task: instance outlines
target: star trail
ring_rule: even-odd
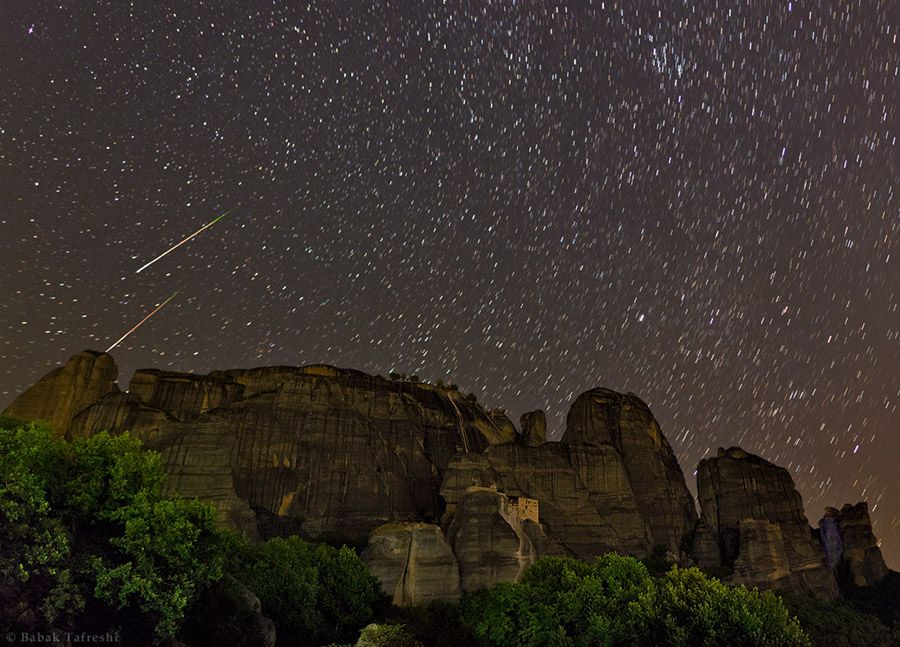
[[[543,407],[554,437],[560,437],[571,400],[593,385],[634,392],[649,403],[676,452],[691,486],[696,462],[721,446],[739,445],[791,470],[814,525],[826,506],[867,499],[889,565],[900,566],[900,417],[900,211],[897,158],[900,5],[892,2],[707,1],[447,2],[370,3],[206,2],[189,3],[61,2],[3,3],[0,24],[0,407],[77,350],[106,348],[161,296],[182,288],[180,297],[112,351],[125,381],[140,366],[189,370],[323,362],[385,375],[391,370],[451,381],[513,415]],[[134,268],[228,208],[237,212],[137,275]]]

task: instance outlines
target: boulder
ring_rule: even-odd
[[[65,435],[73,417],[105,395],[118,392],[117,384],[118,370],[112,357],[106,353],[87,350],[72,356],[64,365],[52,370],[19,396],[4,410],[2,414],[25,420],[48,422],[56,434]]]
[[[380,580],[383,589],[397,606],[424,606],[435,600],[457,600],[460,596],[459,568],[454,554],[438,525],[415,523],[390,523],[378,527],[370,535],[367,546],[360,556],[370,572]]]
[[[633,394],[623,395],[608,389],[596,388],[580,395],[570,409],[563,441],[572,448],[608,445],[615,449],[623,464],[638,508],[648,529],[652,546],[663,546],[675,555],[679,554],[683,539],[693,531],[697,517],[694,502],[674,453],[647,405]]]
[[[832,508],[826,508],[825,516],[820,523],[820,535],[826,548],[827,562],[830,567],[855,586],[871,586],[887,575],[888,571],[877,540],[872,529],[867,503],[863,501],[856,504],[846,504],[839,510]]]
[[[542,410],[536,410],[523,414],[520,418],[520,424],[522,440],[523,443],[530,446],[538,446],[547,441],[547,436],[546,431],[547,425],[545,412]]]
[[[696,551],[699,566],[708,568],[723,567],[734,570],[734,581],[754,586],[801,590],[823,597],[835,597],[837,593],[836,581],[825,564],[824,553],[804,515],[802,500],[788,471],[739,448],[720,449],[716,457],[704,459],[697,467],[697,483],[701,514],[700,527],[707,527],[718,548],[718,559],[710,558],[709,550]]]

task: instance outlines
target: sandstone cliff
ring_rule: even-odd
[[[60,435],[65,434],[73,417],[105,395],[119,392],[116,383],[118,370],[112,357],[108,354],[87,350],[72,356],[65,364],[51,371],[14,400],[3,413],[21,419],[45,421]]]
[[[839,578],[845,578],[850,583],[856,586],[869,586],[881,580],[888,572],[877,540],[873,532],[866,502],[860,502],[854,505],[846,504],[841,509],[827,508],[824,517],[820,522],[820,530],[828,566],[838,574]]]
[[[623,395],[607,389],[598,388],[587,392],[578,397],[569,412],[563,441],[574,448],[612,446],[620,458],[635,498],[637,506],[648,528],[652,545],[662,545],[677,557],[683,539],[693,530],[696,520],[694,501],[686,485],[682,471],[670,446],[648,406],[633,394]]]
[[[823,551],[805,517],[801,498],[787,470],[737,448],[719,449],[717,456],[703,460],[698,466],[697,483],[701,514],[695,541],[695,554],[700,567],[733,569],[732,582],[763,587],[800,589],[825,597],[836,597],[837,587],[833,575],[825,564]]]
[[[162,455],[169,491],[213,503],[224,522],[254,538],[295,533],[308,538],[369,543],[363,557],[398,604],[419,604],[517,578],[538,556],[552,554],[590,559],[611,550],[644,558],[661,546],[675,559],[686,549],[700,566],[726,573],[731,583],[799,589],[825,596],[837,595],[835,573],[859,585],[878,581],[887,572],[864,504],[829,510],[816,533],[809,526],[789,472],[738,448],[723,450],[698,465],[699,520],[674,453],[646,404],[635,396],[598,388],[585,392],[572,404],[562,442],[547,442],[546,416],[539,410],[522,415],[518,430],[503,410],[486,411],[451,388],[393,380],[323,365],[224,370],[201,375],[149,369],[137,371],[124,393],[116,385],[117,368],[109,354],[85,351],[51,372],[15,400],[4,413],[20,418],[49,421],[57,433],[72,437],[129,430]]]

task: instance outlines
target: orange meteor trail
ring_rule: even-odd
[[[108,348],[106,351],[108,353],[144,323],[161,309],[182,291],[180,290],[174,293],[147,315],[142,320]]]

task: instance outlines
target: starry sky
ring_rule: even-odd
[[[557,439],[572,399],[594,385],[635,392],[650,404],[692,484],[695,464],[721,446],[739,445],[791,470],[815,525],[825,507],[867,498],[889,565],[900,568],[900,207],[897,160],[900,4],[887,1],[611,1],[221,2],[37,1],[0,3],[0,407],[75,351],[106,348],[174,292],[177,296],[113,351],[124,387],[136,367],[193,370],[323,362],[383,374],[393,370],[452,381],[513,416],[542,407]],[[227,217],[139,274],[136,269],[229,209]]]

